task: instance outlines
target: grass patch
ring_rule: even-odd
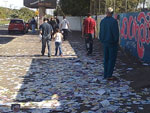
[[[9,24],[10,21],[8,20],[1,20],[0,22],[0,26],[1,25]]]

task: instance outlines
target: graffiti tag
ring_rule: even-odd
[[[143,58],[145,50],[144,44],[149,45],[150,43],[150,29],[149,31],[150,25],[150,12],[147,13],[143,12],[142,12],[140,13],[136,16],[131,15],[128,17],[123,17],[122,24],[120,32],[121,34],[121,38],[124,38],[125,40],[129,39],[130,40],[135,39],[135,40],[137,44],[136,46],[138,55],[141,58]]]

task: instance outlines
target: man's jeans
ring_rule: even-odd
[[[44,55],[46,46],[46,42],[47,43],[48,51],[48,56],[51,56],[51,50],[50,43],[51,43],[50,39],[49,39],[42,37],[42,52],[41,50],[42,55]]]
[[[32,33],[35,33],[35,26],[36,25],[32,24]]]
[[[55,56],[57,56],[58,48],[59,50],[59,55],[62,55],[62,51],[61,42],[55,42]]]
[[[85,34],[85,43],[87,51],[87,54],[92,54],[93,50],[93,34]]]
[[[114,69],[116,61],[117,56],[118,46],[114,45],[116,46],[108,46],[104,45],[104,78],[108,78],[112,76]]]
[[[63,33],[64,42],[67,38],[68,34],[68,29],[62,29]]]

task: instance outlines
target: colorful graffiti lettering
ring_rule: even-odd
[[[121,30],[120,28],[121,38],[122,38],[126,40],[130,40],[135,39],[136,43],[137,43],[137,47],[136,47],[137,49],[138,57],[142,59],[144,55],[145,51],[145,45],[149,45],[150,43],[150,29],[149,31],[150,27],[150,12],[140,12],[142,13],[133,14],[133,15],[131,14],[127,16],[123,16],[123,18],[121,22]]]

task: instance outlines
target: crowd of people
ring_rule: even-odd
[[[104,79],[112,80],[116,78],[112,77],[113,71],[114,69],[117,56],[118,47],[119,37],[119,30],[117,20],[112,17],[113,13],[113,10],[110,6],[107,10],[106,16],[100,23],[99,40],[100,40],[103,46],[104,50]],[[58,49],[59,51],[59,55],[61,56],[63,55],[62,48],[62,40],[66,40],[67,39],[68,31],[70,28],[69,22],[64,16],[62,21],[60,23],[59,20],[56,18],[52,18],[49,20],[45,18],[44,17],[44,22],[40,27],[40,34],[42,34],[42,50],[41,52],[43,56],[45,52],[46,43],[47,43],[48,49],[48,57],[52,56],[51,55],[50,47],[50,43],[51,39],[54,39],[55,41],[55,56],[57,56]],[[87,56],[92,55],[93,51],[93,39],[98,37],[97,35],[96,37],[97,31],[96,21],[92,18],[90,13],[88,13],[87,18],[84,19],[82,27],[82,36],[85,40],[85,45],[87,52]]]
[[[58,49],[59,51],[59,55],[62,56],[63,56],[62,50],[61,48],[63,39],[65,42],[66,38],[67,40],[68,32],[70,29],[69,21],[67,20],[65,16],[63,16],[63,20],[60,22],[58,18],[57,19],[57,15],[55,18],[51,17],[50,21],[48,18],[44,18],[43,23],[42,25],[41,23],[39,30],[40,28],[40,33],[42,36],[42,51],[41,49],[42,56],[44,56],[46,45],[47,43],[48,51],[48,57],[52,57],[51,56],[50,41],[53,40],[55,40],[55,56],[57,56]]]

